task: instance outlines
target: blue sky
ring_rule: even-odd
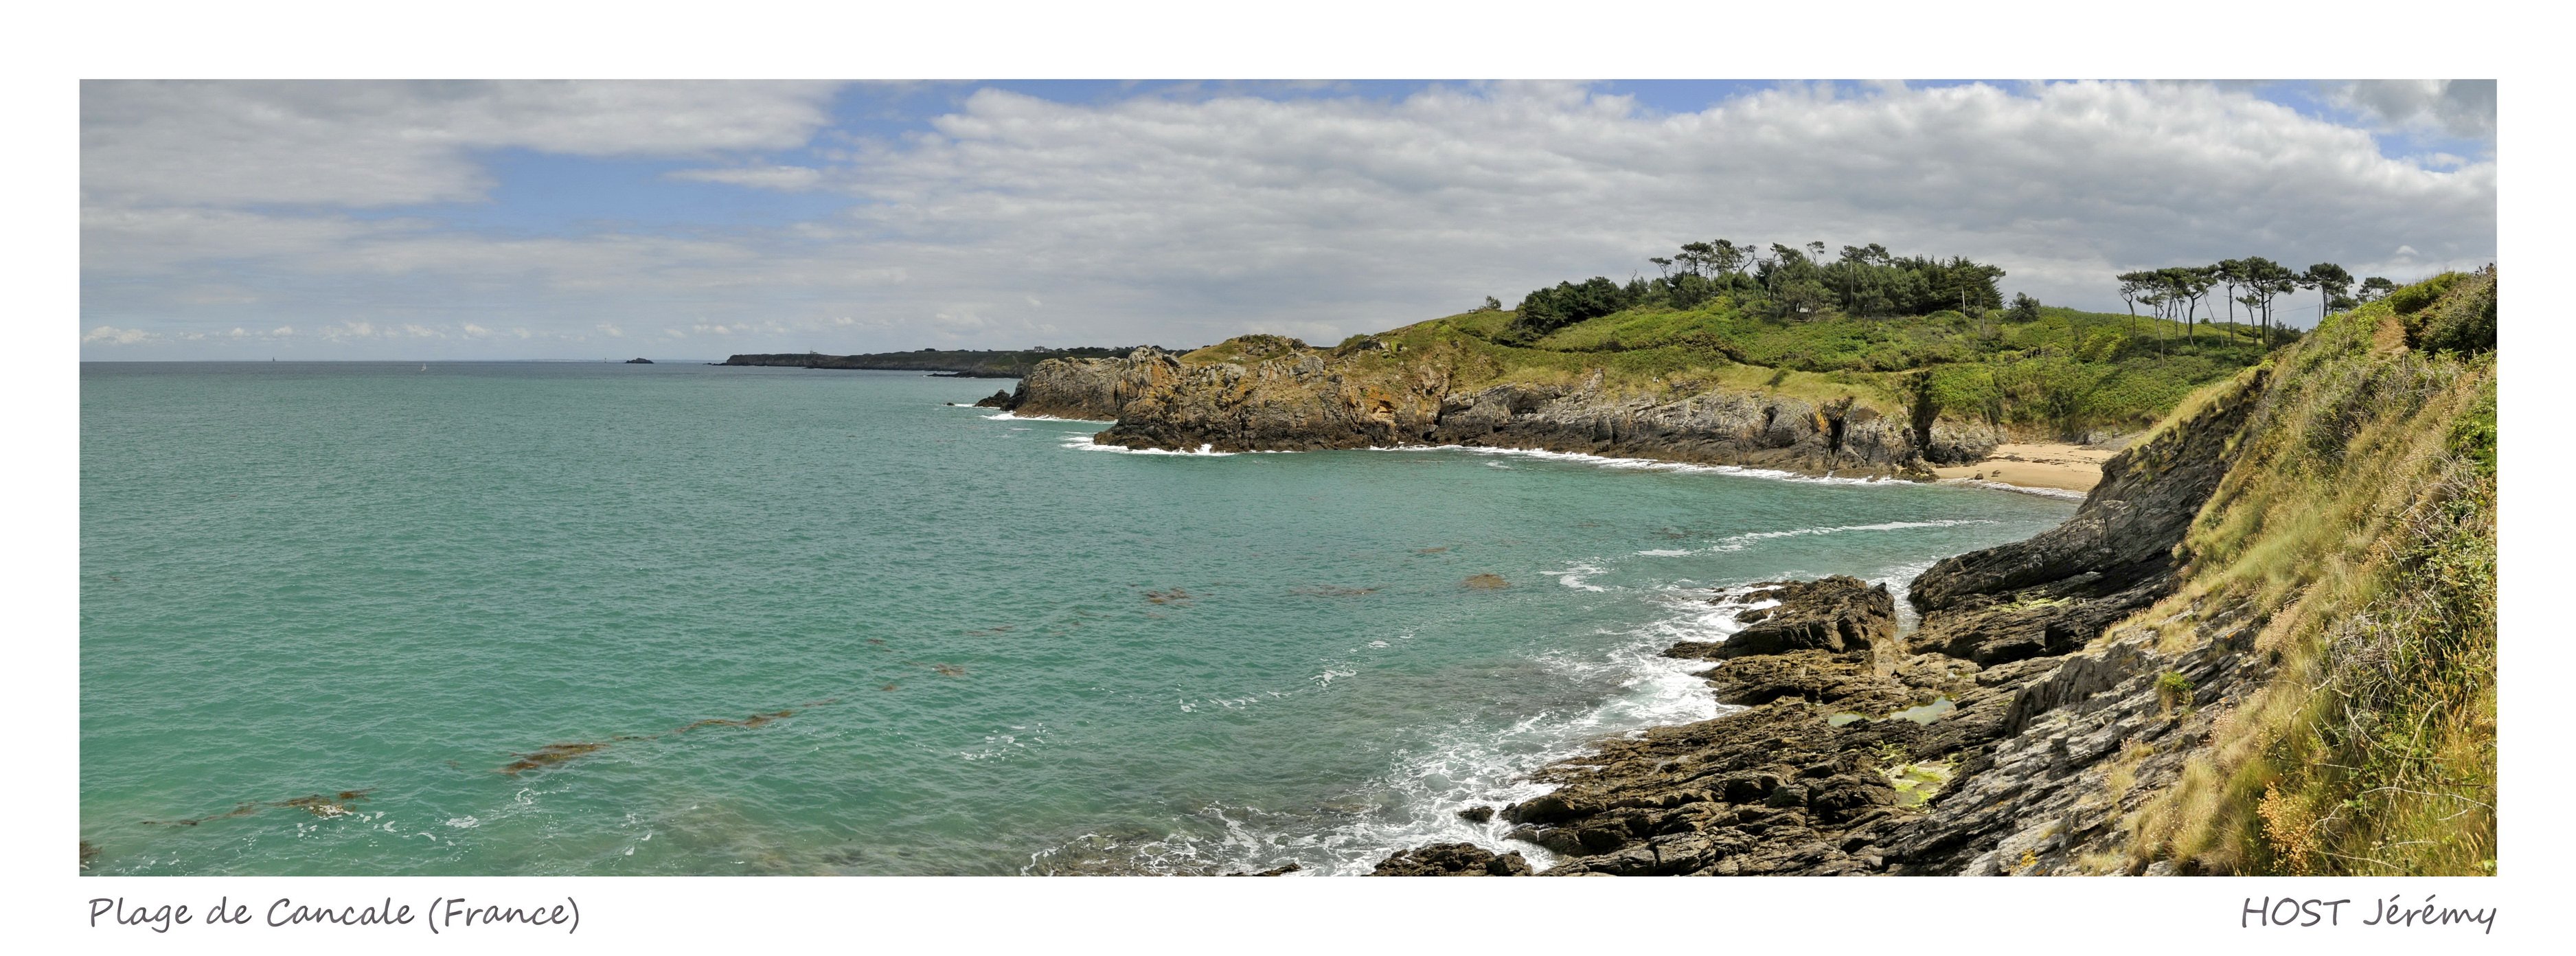
[[[1970,256],[2006,267],[2005,287],[2082,308],[2117,309],[2110,273],[2248,254],[2407,278],[2495,258],[2494,84],[2470,82],[1866,82],[1616,81],[1596,83],[1082,81],[963,83],[85,83],[83,87],[83,358],[433,358],[716,357],[740,351],[1208,342],[1255,330],[1326,340],[1430,318],[1558,280],[1635,271],[1682,240],[1881,242],[1900,252]]]

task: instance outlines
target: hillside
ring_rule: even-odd
[[[1052,361],[1032,370],[1009,406],[1025,414],[1117,421],[1098,440],[1131,447],[1233,451],[1366,447],[1428,442],[1545,449],[1848,475],[1929,478],[1929,465],[1973,462],[2001,442],[2018,439],[2104,441],[2151,426],[2193,390],[2256,361],[2263,351],[2249,330],[2043,308],[1977,317],[1947,311],[1908,317],[1854,317],[1828,311],[1802,318],[1768,316],[1721,293],[1686,309],[1651,303],[1572,322],[1533,338],[1518,312],[1487,308],[1318,347],[1275,335],[1247,335],[1181,355],[1143,348],[1124,358]]]
[[[1541,772],[1553,793],[1486,812],[1510,827],[1503,839],[1557,853],[1548,874],[2493,874],[2496,870],[2496,278],[2446,274],[2326,321],[2318,331],[2196,395],[2106,465],[2104,479],[2069,522],[2029,540],[1939,561],[1906,590],[1921,624],[1900,634],[1889,592],[1846,579],[1750,586],[1715,595],[1747,625],[1720,644],[1677,644],[1667,656],[1715,662],[1706,673],[1719,699],[1746,709],[1695,724],[1657,729]],[[1410,849],[1380,864],[1387,875],[1518,875],[1531,869],[1518,855],[1462,843]]]

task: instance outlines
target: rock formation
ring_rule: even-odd
[[[2182,534],[2229,466],[2248,405],[2261,395],[2263,378],[2249,374],[2236,389],[2110,461],[2104,482],[2065,525],[2027,541],[1950,558],[1925,571],[1908,590],[1923,624],[1900,639],[1888,591],[1847,577],[1754,585],[1718,594],[1748,626],[1720,643],[1679,643],[1667,656],[1717,662],[1706,675],[1721,702],[1743,708],[1700,723],[1653,729],[1539,773],[1556,790],[1501,809],[1512,838],[1556,855],[1545,875],[1910,874],[2096,872],[2127,867],[2119,821],[2151,789],[2171,781],[2223,708],[2262,675],[2259,657],[2243,653],[2246,627],[2217,610],[2178,645],[2158,640],[2153,627],[2103,634],[2103,628],[2173,592]],[[1379,874],[1518,872],[1465,843],[1400,852],[1379,865]]]
[[[1014,413],[1116,422],[1096,437],[1100,443],[1136,448],[1290,451],[1430,444],[1531,449],[1860,476],[1928,477],[1924,461],[1974,460],[2003,437],[1991,427],[1942,419],[1917,425],[1846,398],[1819,404],[1780,394],[1709,387],[1643,394],[1607,388],[1599,371],[1572,385],[1497,384],[1453,388],[1454,372],[1441,362],[1394,360],[1367,340],[1326,352],[1277,336],[1248,336],[1227,342],[1233,361],[1189,361],[1155,348],[1139,348],[1124,358],[1049,360],[1032,369],[1010,401]]]

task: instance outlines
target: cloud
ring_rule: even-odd
[[[666,175],[674,179],[726,183],[753,187],[792,191],[810,189],[822,182],[824,176],[820,170],[808,167],[779,165],[753,168],[723,169],[694,169],[677,171]]]
[[[2405,279],[2495,256],[2496,161],[2384,156],[2370,126],[2305,115],[2239,87],[2197,83],[2078,82],[1944,87],[1796,85],[1725,100],[1697,113],[1664,113],[1580,83],[1440,85],[1398,100],[1327,96],[1274,99],[1226,91],[1066,103],[992,89],[971,93],[921,131],[886,139],[823,128],[820,87],[729,85],[572,90],[384,85],[143,84],[84,90],[84,322],[152,329],[176,314],[211,328],[290,318],[349,348],[390,341],[375,330],[511,322],[518,344],[481,346],[521,356],[604,333],[598,314],[752,350],[1021,347],[1040,334],[1056,344],[1199,344],[1253,330],[1324,340],[1423,320],[1562,280],[1652,270],[1643,260],[1690,239],[1884,244],[1901,252],[1969,256],[2007,267],[2006,288],[2058,303],[2118,309],[2108,276],[2129,269],[2253,254]],[[386,203],[483,200],[491,187],[475,156],[490,144],[599,156],[707,156],[707,165],[655,177],[793,191],[806,219],[645,229],[612,223],[535,234],[459,226],[407,208],[399,219],[366,211]],[[2475,85],[2350,84],[2333,93],[2383,121],[2477,125]],[[189,131],[234,122],[249,131],[214,135],[203,182],[190,182]],[[132,129],[140,115],[168,117],[177,130]],[[172,102],[232,120],[188,120]],[[649,181],[630,202],[654,206]],[[257,178],[226,170],[263,163]]]
[[[156,340],[161,337],[156,333],[142,330],[120,328],[109,325],[98,325],[82,336],[81,341],[85,343],[105,343],[119,345],[128,345]]]
[[[803,82],[612,82],[84,81],[81,92],[82,190],[94,202],[211,205],[250,203],[328,204],[357,207],[482,199],[493,183],[474,158],[476,152],[514,148],[581,156],[699,156],[799,146],[828,120],[828,99],[836,84]]]
[[[2331,85],[2330,98],[2346,107],[2368,112],[2389,128],[2426,130],[2436,129],[2455,137],[2492,142],[2497,131],[2497,82],[2491,79],[2477,80],[2362,80]]]

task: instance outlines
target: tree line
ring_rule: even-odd
[[[1965,311],[2002,308],[1997,282],[2006,270],[1960,257],[1896,256],[1880,245],[1843,246],[1832,259],[1822,241],[1795,246],[1773,243],[1766,247],[1720,239],[1682,244],[1674,255],[1648,258],[1661,274],[1651,279],[1636,275],[1623,284],[1602,276],[1534,290],[1523,297],[1508,334],[1525,341],[1586,320],[1647,304],[1689,309],[1724,295],[1752,314],[1780,320],[1805,320],[1835,313],[1857,316],[1925,314],[1947,308]]]
[[[2224,302],[2228,323],[2236,323],[2235,306],[2244,304],[2267,346],[2273,344],[2282,329],[2275,318],[2275,302],[2298,291],[2311,290],[2319,294],[2320,317],[2335,311],[2347,310],[2389,294],[2398,287],[2389,279],[2376,276],[2361,280],[2356,290],[2353,276],[2341,265],[2320,262],[2298,272],[2264,257],[2252,256],[2208,265],[2165,267],[2118,274],[2119,293],[2134,318],[2140,305],[2147,306],[2156,318],[2184,323],[2187,340],[2196,342],[2196,326],[2216,320],[2218,307]]]

